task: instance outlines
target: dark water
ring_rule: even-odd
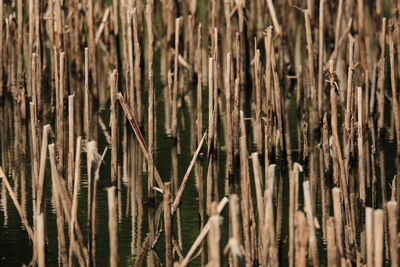
[[[149,219],[158,221],[155,215],[159,214],[161,199],[159,195],[154,206],[147,203],[147,180],[146,163],[140,175],[129,178],[124,177],[120,191],[121,201],[121,206],[119,218],[119,253],[121,266],[132,266],[136,260],[144,240],[149,230]],[[156,110],[157,116],[157,142],[155,157],[156,166],[164,182],[173,179],[173,164],[175,160],[178,173],[179,186],[188,166],[194,151],[192,144],[190,127],[192,110],[189,106],[190,102],[185,101],[179,111],[179,143],[177,148],[165,132],[165,116],[161,82],[158,81]],[[28,264],[32,256],[32,245],[3,183],[1,187],[0,210],[0,266],[19,266],[23,264]],[[195,177],[195,168],[193,168],[182,199],[181,207],[174,219],[174,237],[182,247],[183,256],[187,253],[200,231],[199,198],[199,191],[197,179],[203,179],[203,194],[205,194],[206,160],[200,155],[199,164],[203,166],[203,178]],[[101,168],[98,189],[98,199],[97,203],[98,217],[96,246],[97,244],[97,266],[109,266],[109,246],[107,193],[104,189],[110,185],[110,151],[108,151]],[[275,204],[282,195],[282,222],[279,238],[279,258],[284,267],[287,263],[289,188],[287,160],[277,159],[277,190],[275,190]],[[57,238],[56,218],[54,205],[51,199],[51,181],[49,161],[46,171],[47,214],[48,226],[47,262],[49,266],[59,265]],[[78,217],[80,225],[86,238],[87,197],[86,156],[83,152],[81,186],[79,197]],[[23,178],[26,183],[26,212],[30,225],[32,225],[31,175],[28,168],[26,177],[13,177],[13,172],[8,172],[8,178],[12,186],[19,190],[18,201],[22,201],[21,188],[21,182]],[[393,141],[385,140],[384,147],[387,195],[390,196],[390,184],[395,173],[395,145]],[[218,200],[225,196],[225,153],[223,149],[223,123],[219,121],[220,143],[220,151],[218,155]],[[297,118],[295,104],[295,100],[291,99],[289,110],[291,146],[293,150],[292,160],[302,163],[302,156],[294,149],[298,147],[297,140]],[[160,265],[164,258],[164,248],[163,233],[161,232],[158,241],[150,252],[153,256],[149,259],[148,252],[143,260],[143,266],[150,265],[152,257],[156,265]],[[319,252],[321,264],[325,264],[325,246],[322,241],[322,233],[320,228],[317,232]],[[228,236],[228,210],[227,205],[222,213],[224,218],[223,239],[225,244]],[[99,131],[98,149],[100,153],[104,150],[107,144],[103,133]],[[321,224],[321,204],[319,184],[317,193],[316,214]],[[109,110],[103,109],[100,114],[104,122],[108,126]],[[251,122],[247,120],[248,139],[253,141]],[[203,110],[207,111],[206,88],[203,92]],[[201,266],[201,255],[189,264],[195,266]],[[134,195],[127,193],[135,180]],[[249,152],[255,151],[255,147],[250,141]],[[203,115],[205,126],[208,117],[206,111]],[[161,221],[157,229],[163,229]],[[378,190],[377,199],[380,199],[380,190]],[[250,160],[250,172],[252,176],[252,169]],[[253,195],[254,206],[256,206],[255,199]],[[254,194],[254,184],[251,192]],[[140,153],[133,156],[138,158]],[[245,114],[248,118],[252,114]],[[367,204],[371,204],[370,197]],[[26,163],[30,162],[27,156]],[[302,196],[302,188],[299,195]]]

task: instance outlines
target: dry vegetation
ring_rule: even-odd
[[[188,266],[198,250],[203,266],[321,266],[399,266],[398,202],[400,197],[400,129],[398,83],[400,72],[400,3],[396,0],[357,1],[237,0],[159,0],[96,1],[92,0],[0,0],[0,173],[2,188],[2,206],[10,197],[31,242],[32,254],[31,266],[46,266],[47,260],[48,224],[57,224],[58,264],[64,266],[126,265],[119,258],[119,223],[124,215],[133,219],[147,217],[148,232],[143,233],[141,223],[132,223],[135,239],[133,251],[137,265]],[[96,262],[96,232],[98,224],[107,224],[98,215],[99,176],[108,181],[109,263]],[[189,183],[195,183],[198,194],[191,197],[198,207],[200,233],[192,244],[183,243],[181,215],[185,208],[182,198]],[[157,144],[160,133],[171,137],[171,178],[157,170]],[[183,144],[183,132],[188,132],[192,159],[183,178],[179,177],[177,156]],[[108,146],[111,150],[109,160],[111,173],[102,172],[102,162]],[[87,202],[86,216],[79,216],[80,198]],[[80,194],[82,182],[87,180],[87,194]],[[55,212],[56,222],[47,220],[49,212]],[[157,243],[162,245],[159,257],[155,248]],[[160,207],[155,211],[146,213],[148,207]],[[99,116],[105,108],[110,117]],[[100,156],[97,146],[106,148]],[[98,144],[100,137],[106,140],[106,144]],[[385,165],[385,156],[392,159]],[[50,199],[54,209],[47,207]],[[396,144],[396,149],[384,148]]]

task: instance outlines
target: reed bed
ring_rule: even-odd
[[[260,266],[399,266],[400,132],[398,81],[400,77],[400,4],[396,1],[319,1],[277,0],[171,1],[16,0],[0,1],[0,219],[5,238],[0,238],[0,248],[19,244],[25,251],[0,250],[0,265],[51,266]],[[14,229],[26,236],[11,243],[7,229]]]

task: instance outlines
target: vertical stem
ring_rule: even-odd
[[[118,228],[117,205],[117,199],[116,195],[117,191],[115,186],[114,186],[107,188],[108,204],[108,211],[109,223],[108,221],[110,240],[110,266],[113,267],[117,267],[118,265],[119,260],[118,249]]]
[[[318,97],[317,89],[315,85],[314,59],[313,46],[312,37],[312,33],[310,19],[310,11],[305,9],[304,13],[306,32],[307,45],[308,59],[308,69],[311,94],[311,109],[310,113],[311,129],[311,140],[313,140],[314,132],[317,126],[318,116],[317,117],[318,104],[318,100],[317,95]]]
[[[202,43],[201,34],[202,27],[200,23],[198,26],[197,37],[197,54],[196,58],[197,58],[196,62],[197,74],[197,90],[196,88],[197,98],[196,104],[197,106],[197,117],[196,121],[197,129],[197,143],[199,143],[202,137],[203,118],[202,103],[202,62],[201,60],[202,56],[202,52],[201,41]]]
[[[173,257],[172,245],[172,241],[171,208],[171,194],[170,189],[171,183],[167,181],[164,185],[163,200],[164,220],[165,242],[166,267],[172,267]]]
[[[178,67],[179,45],[179,32],[180,22],[181,18],[177,18],[175,22],[175,35],[174,66],[174,76],[172,105],[172,114],[171,131],[172,137],[173,139],[177,139],[177,134],[178,134],[177,130],[178,124],[177,104],[178,86]]]
[[[0,46],[0,93],[0,97],[3,97],[4,92],[3,83],[4,72],[3,61],[3,46],[4,34],[3,30],[4,18],[4,1],[0,0],[0,41],[1,39]],[[21,7],[22,5],[20,1],[22,0],[18,0],[18,31],[19,35],[18,42],[20,44],[19,47],[23,44],[21,39],[22,35],[20,35],[20,29],[22,29],[22,23],[20,24],[21,11]]]
[[[320,118],[322,116],[323,104],[323,71],[324,49],[324,8],[325,0],[320,0],[319,11],[319,27],[318,32],[319,36],[318,55],[318,110]]]
[[[43,195],[44,189],[44,185],[45,173],[47,153],[48,138],[48,134],[50,130],[50,125],[45,125],[43,128],[43,134],[41,151],[40,158],[40,164],[38,182],[36,200],[37,205],[36,206],[37,214],[38,214],[43,211],[42,210],[42,202],[44,206],[44,204],[45,200]]]
[[[73,188],[74,170],[74,130],[75,132],[74,123],[74,100],[75,96],[71,94],[68,98],[68,127],[69,125],[68,143],[69,147],[68,152],[68,189],[70,193],[71,195],[72,193]]]
[[[65,52],[61,52],[60,55],[59,64],[59,85],[58,90],[57,111],[57,120],[59,127],[57,131],[57,146],[59,161],[58,169],[61,174],[63,174],[64,170],[64,114],[64,86],[65,78],[64,80],[65,74]]]
[[[385,52],[386,40],[385,42],[386,36],[386,18],[382,18],[382,27],[380,44],[381,52],[379,62],[378,61],[379,66],[379,70],[377,88],[378,89],[377,94],[377,113],[378,121],[377,125],[378,137],[379,141],[381,138],[381,133],[383,129],[384,125],[384,103],[385,97],[384,93],[385,89],[384,87],[385,71]]]
[[[111,152],[111,181],[114,185],[117,184],[118,178],[118,163],[117,165],[118,156],[118,112],[116,100],[116,96],[118,89],[118,74],[116,68],[111,75],[111,87],[110,91],[111,107],[110,121],[111,133],[111,147],[112,145]]]
[[[295,266],[304,267],[306,267],[306,263],[307,257],[306,259],[307,251],[307,245],[309,236],[308,235],[308,231],[309,231],[305,216],[303,212],[297,210],[296,215],[296,225],[297,225],[295,234],[296,236],[296,250],[295,248],[296,253]]]
[[[389,18],[389,40],[390,62],[390,75],[392,94],[392,109],[394,118],[395,126],[397,141],[397,153],[400,154],[400,122],[399,113],[398,100],[396,90],[397,92],[396,79],[395,77],[396,73],[395,67],[394,48],[393,33],[394,29],[393,20]]]
[[[344,258],[344,251],[343,230],[343,226],[341,206],[340,195],[340,189],[336,187],[332,189],[332,195],[334,214],[335,222],[336,242],[338,247],[340,259],[341,262]]]
[[[398,246],[397,223],[398,219],[397,218],[397,202],[395,201],[389,201],[388,203],[387,201],[388,222],[389,233],[390,243],[391,267],[396,267],[399,265],[398,250]]]
[[[221,234],[222,218],[218,215],[212,215],[209,220],[210,226],[210,230],[208,234],[208,250],[209,262],[210,266],[213,266],[218,267],[223,266],[222,241],[221,236]]]
[[[362,88],[358,86],[357,90],[358,108],[358,122],[357,126],[358,136],[357,141],[358,139],[358,157],[359,163],[358,161],[359,177],[359,189],[360,205],[362,214],[365,208],[366,197],[365,186],[365,179],[364,156],[363,133],[363,108],[362,101],[363,103],[362,92]],[[362,217],[365,215],[361,215]]]
[[[328,267],[336,267],[337,265],[337,249],[335,237],[334,221],[334,217],[330,217],[327,221],[326,228],[327,232],[326,236],[327,240],[327,263]]]
[[[45,232],[44,217],[43,213],[40,213],[40,214],[36,216],[36,226],[35,233],[37,230],[36,239],[37,248],[38,256],[38,267],[45,267],[46,265],[45,252]]]
[[[148,153],[149,157],[148,164],[148,198],[150,199],[154,198],[153,186],[154,182],[154,163],[153,159],[154,153],[154,140],[155,142],[154,135],[154,97],[153,74],[152,63],[150,63],[149,68],[149,97],[148,102],[149,100],[148,111],[148,136],[149,140],[148,147]]]
[[[56,165],[55,154],[54,144],[50,144],[48,147],[49,151],[51,167],[52,189],[52,193],[55,204],[56,213],[57,219],[57,227],[58,239],[59,253],[63,266],[68,266],[68,256],[66,248],[66,244],[64,228],[64,222],[65,224],[64,218],[62,215],[62,199],[63,195],[60,191],[56,183],[59,178],[59,176]]]
[[[384,248],[383,244],[384,240],[384,214],[383,210],[379,209],[378,209],[373,212],[374,221],[374,267],[378,267],[382,266],[383,262],[383,252]]]
[[[88,32],[88,41],[90,57],[90,68],[92,79],[92,83],[91,85],[92,89],[92,93],[94,100],[95,103],[98,103],[99,99],[98,100],[99,96],[97,85],[96,54],[95,32],[94,19],[94,5],[93,0],[88,0],[88,14],[87,18]]]
[[[373,208],[367,207],[365,211],[365,218],[366,238],[366,246],[367,244],[366,253],[367,256],[366,261],[366,266],[368,267],[372,267],[374,263],[373,250],[373,243],[374,239],[373,230],[374,232],[373,225]]]
[[[85,72],[84,93],[84,132],[86,141],[87,143],[90,139],[91,141],[90,130],[90,113],[89,86],[89,50],[86,46],[85,51]]]
[[[311,254],[314,267],[315,266],[319,266],[318,252],[317,247],[317,243],[314,226],[314,219],[315,219],[312,212],[312,206],[310,190],[310,182],[308,181],[304,181],[303,184],[304,199],[305,205],[304,209],[305,208],[307,220],[309,231],[309,239]]]
[[[255,55],[255,70],[254,68],[255,74],[256,96],[256,116],[257,138],[257,149],[258,153],[262,154],[263,148],[263,139],[262,132],[261,113],[262,104],[261,89],[261,71],[260,54],[260,50],[256,48]],[[256,40],[255,43],[257,43]]]

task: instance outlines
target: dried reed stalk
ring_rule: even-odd
[[[183,178],[180,186],[176,194],[175,199],[171,207],[171,213],[173,216],[178,207],[185,188],[187,182],[189,178],[191,172],[199,154],[207,134],[207,132],[205,132],[195,152],[187,170]]]
[[[75,160],[74,179],[73,196],[71,212],[71,222],[69,225],[69,234],[70,240],[69,247],[68,252],[69,250],[69,266],[71,267],[73,264],[72,256],[73,250],[79,249],[75,243],[75,229],[76,225],[75,225],[78,220],[77,214],[78,208],[78,195],[80,184],[80,172],[81,142],[82,144],[80,135],[77,139],[76,144]],[[85,265],[83,264],[89,265],[88,261],[85,262],[82,257],[78,257],[79,263],[81,265]]]
[[[380,43],[381,52],[380,54],[380,58],[378,62],[379,70],[377,86],[377,114],[378,120],[377,125],[378,139],[382,138],[381,137],[381,133],[383,129],[384,125],[384,101],[385,99],[384,92],[385,64],[385,58],[386,36],[386,18],[382,18],[382,27]]]
[[[88,32],[88,45],[90,56],[90,71],[92,79],[91,80],[91,89],[93,97],[93,101],[94,103],[98,103],[99,99],[99,94],[97,82],[97,74],[96,53],[96,49],[94,17],[94,1],[92,0],[88,0],[88,14],[87,18]],[[86,58],[86,53],[85,56]]]
[[[368,206],[365,210],[365,219],[366,239],[366,256],[367,254],[366,261],[366,266],[368,267],[372,267],[373,265],[374,260],[373,251],[373,237],[374,239],[373,230],[374,232],[373,227],[374,227],[373,222],[373,209],[369,207]]]
[[[223,218],[218,215],[212,215],[209,220],[210,226],[210,230],[208,234],[208,243],[207,241],[208,249],[208,254],[209,260],[208,264],[211,266],[220,267],[218,266],[223,266],[222,243],[221,234],[222,219]]]
[[[398,255],[399,245],[397,229],[398,216],[397,215],[398,212],[397,207],[397,202],[395,201],[390,201],[388,202],[387,203],[387,208],[388,218],[387,216],[389,235],[390,253],[391,259],[390,257],[391,265],[393,267],[395,267],[399,265],[399,259]]]
[[[323,116],[322,115],[323,109],[323,103],[324,97],[323,90],[322,85],[323,87],[323,72],[324,50],[324,8],[325,0],[321,0],[320,2],[319,0],[319,20],[318,37],[319,35],[318,42],[318,82],[317,86],[318,98],[318,109],[319,117]]]
[[[113,267],[117,267],[118,265],[119,260],[118,247],[118,227],[117,204],[117,188],[114,186],[107,188],[108,204],[108,214],[109,220],[108,224],[109,228],[110,244],[110,266]]]
[[[118,137],[119,139],[118,132],[118,109],[116,100],[116,96],[118,91],[118,73],[115,69],[111,75],[111,86],[110,90],[111,110],[110,117],[111,139],[111,181],[114,185],[117,184],[118,178],[118,162],[117,164],[118,156]]]
[[[71,94],[68,98],[68,189],[71,195],[72,195],[73,186],[74,170],[74,133],[75,129],[74,124],[74,100],[75,96]]]
[[[392,106],[393,114],[395,125],[395,129],[397,140],[397,153],[400,154],[400,125],[399,110],[397,94],[396,90],[396,79],[395,75],[396,75],[395,67],[394,48],[393,33],[394,29],[393,20],[389,19],[389,42],[390,64],[390,77],[392,92]]]
[[[378,267],[382,266],[383,262],[384,238],[384,214],[383,210],[379,209],[378,209],[373,212],[374,223],[373,221],[374,227],[374,267]]]
[[[0,177],[4,183],[14,204],[21,219],[21,221],[25,228],[28,233],[28,235],[30,239],[34,244],[35,242],[34,233],[31,227],[30,227],[27,219],[24,212],[23,211],[10,185],[7,178],[4,173],[2,168],[0,166]]]
[[[121,93],[117,93],[117,98],[121,106],[124,111],[127,118],[132,128],[139,143],[139,145],[144,155],[147,160],[153,160],[149,156],[147,147],[138,125],[124,98]],[[163,188],[163,183],[161,178],[157,170],[153,162],[155,178],[157,184],[162,191]]]
[[[62,212],[62,204],[61,202],[65,201],[59,187],[59,176],[56,164],[54,144],[50,144],[48,147],[49,151],[51,167],[52,189],[52,194],[55,204],[57,220],[58,245],[61,261],[63,266],[68,266],[68,257],[66,245],[66,241],[64,229],[64,225],[65,221]]]
[[[184,259],[180,264],[180,267],[184,267],[188,265],[192,256],[205,237],[209,231],[211,227],[211,222],[207,221],[200,233],[197,237]],[[228,200],[225,196],[219,203],[217,207],[217,210],[218,214],[222,212],[223,209],[228,202]]]
[[[317,242],[316,238],[314,225],[315,221],[315,218],[312,211],[311,201],[310,186],[310,182],[308,181],[304,181],[303,184],[304,199],[305,205],[304,210],[305,208],[306,213],[307,221],[309,232],[309,241],[311,253],[313,264],[315,266],[319,266],[318,252],[317,247]]]
[[[84,54],[85,56],[85,60],[84,66],[85,64],[84,93],[84,129],[85,139],[87,143],[90,139],[91,140],[90,128],[91,123],[90,118],[91,118],[90,114],[91,112],[90,105],[89,84],[89,50],[86,46]]]
[[[178,91],[178,67],[179,45],[179,38],[180,24],[181,18],[177,18],[175,21],[175,39],[174,60],[174,74],[172,98],[172,113],[171,130],[171,134],[173,139],[177,139],[178,131],[177,133],[178,121],[177,101]]]
[[[37,230],[36,238],[36,242],[38,254],[38,267],[42,267],[46,266],[45,251],[45,232],[44,213],[39,213],[41,214],[37,215],[35,220],[36,222],[36,226],[35,233]]]
[[[363,108],[362,101],[363,103],[362,94],[362,89],[361,87],[357,87],[357,101],[358,111],[357,115],[358,119],[357,126],[357,131],[358,135],[357,139],[358,143],[358,155],[359,163],[358,161],[359,177],[359,192],[361,211],[365,210],[366,195],[365,184],[365,169],[364,164],[365,158],[364,160],[363,129]]]
[[[171,211],[170,213],[171,207],[171,194],[170,189],[171,183],[167,181],[164,185],[163,201],[164,219],[165,242],[165,255],[166,261],[165,259],[166,265],[168,267],[172,267],[173,258],[172,243],[172,230]]]

